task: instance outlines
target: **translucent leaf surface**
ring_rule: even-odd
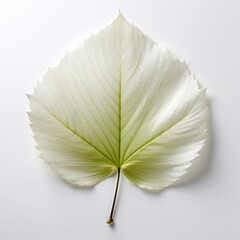
[[[29,114],[31,125],[42,158],[69,183],[80,186],[93,186],[119,170],[132,182],[140,187],[152,190],[159,190],[171,184],[184,174],[204,144],[206,132],[207,118],[207,103],[204,89],[201,89],[185,63],[175,59],[165,46],[157,44],[133,25],[128,23],[120,13],[117,18],[102,30],[86,39],[72,52],[66,54],[57,67],[49,69],[41,81],[37,83],[33,94],[29,94],[30,106],[31,110]]]

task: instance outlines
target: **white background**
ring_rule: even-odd
[[[0,0],[0,173],[0,240],[111,240],[135,239],[140,240],[240,240],[240,146],[239,141],[240,127],[240,2],[232,0],[204,0],[132,1],[128,0],[110,1],[103,0],[71,1],[54,0],[24,1]],[[127,20],[133,23],[157,42],[164,42],[178,57],[187,59],[191,70],[205,87],[208,87],[208,95],[211,114],[210,124],[211,136],[201,158],[196,161],[189,175],[176,185],[158,194],[152,194],[144,192],[122,178],[115,218],[115,225],[111,227],[105,223],[110,210],[115,183],[115,177],[110,178],[90,190],[77,189],[66,184],[48,168],[38,156],[38,152],[34,147],[35,143],[31,136],[27,115],[28,103],[25,93],[31,92],[36,80],[39,80],[49,65],[55,65],[64,54],[64,49],[71,49],[87,34],[97,31],[116,16],[119,8]]]

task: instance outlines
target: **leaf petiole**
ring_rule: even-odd
[[[115,207],[118,190],[120,177],[120,168],[118,168],[117,176],[117,180],[116,185],[114,196],[111,210],[110,215],[107,221],[105,222],[108,224],[112,224],[113,222],[113,215]]]

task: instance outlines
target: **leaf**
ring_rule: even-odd
[[[73,52],[66,54],[56,68],[50,68],[34,89],[34,93],[29,95],[31,113],[29,115],[31,126],[42,158],[67,182],[79,186],[92,186],[102,181],[118,171],[117,185],[111,215],[108,223],[111,223],[121,171],[129,180],[138,186],[150,190],[160,190],[173,183],[183,175],[204,144],[206,137],[206,129],[208,116],[205,89],[200,88],[194,76],[190,73],[186,63],[174,58],[165,46],[156,44],[133,25],[128,23],[119,12],[118,17],[110,24],[96,34],[83,41]]]

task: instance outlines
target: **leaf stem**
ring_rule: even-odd
[[[120,168],[118,168],[117,179],[115,191],[113,201],[111,210],[110,215],[107,221],[105,222],[108,224],[112,224],[113,222],[113,217],[116,201],[118,191],[120,176]]]

